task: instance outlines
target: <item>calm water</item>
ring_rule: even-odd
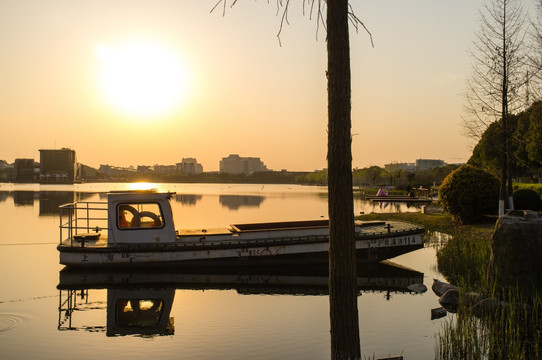
[[[148,273],[62,274],[55,245],[59,242],[57,205],[76,200],[96,201],[105,199],[104,191],[132,188],[131,184],[87,184],[71,186],[0,185],[0,359],[58,359],[64,357],[82,359],[324,359],[330,358],[329,313],[325,269],[297,269],[275,273],[227,272],[219,273]],[[359,271],[360,294],[358,302],[361,345],[364,358],[403,355],[405,359],[434,359],[435,337],[444,319],[430,320],[430,309],[440,306],[430,288],[433,278],[444,279],[436,270],[435,248],[428,247],[393,259],[394,263],[404,267],[384,266]],[[160,184],[158,189],[177,192],[172,201],[176,229],[222,226],[234,223],[327,218],[326,188],[280,185]],[[417,211],[415,207],[368,203],[356,198],[355,213],[409,211]],[[134,316],[138,310],[144,322],[136,327],[133,318],[120,318],[115,311],[128,303]],[[407,290],[407,285],[422,281],[430,290],[419,295]],[[95,284],[89,290],[77,285],[84,276]]]

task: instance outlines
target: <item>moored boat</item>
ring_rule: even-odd
[[[237,224],[224,228],[175,230],[170,200],[172,193],[161,193],[152,191],[129,191],[108,193],[106,202],[77,202],[60,206],[60,242],[58,248],[61,264],[76,267],[200,266],[227,265],[325,263],[328,259],[329,237],[329,220],[295,221],[246,224]],[[394,221],[355,221],[355,240],[358,262],[376,262],[403,254],[423,247],[424,227],[410,223]]]

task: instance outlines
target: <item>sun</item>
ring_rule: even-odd
[[[95,52],[100,64],[98,79],[101,91],[109,103],[120,111],[129,115],[144,117],[159,115],[167,112],[180,105],[186,96],[189,80],[183,65],[178,56],[169,48],[156,42],[139,40],[115,45],[111,45],[103,43],[96,45]]]

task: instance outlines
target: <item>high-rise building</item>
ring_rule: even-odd
[[[429,159],[417,159],[416,162],[416,170],[421,171],[445,166],[446,164],[443,160]]]
[[[262,171],[269,171],[263,162],[259,158],[251,157],[241,157],[237,154],[231,154],[227,157],[222,159],[219,164],[221,173],[242,174],[249,175],[255,172]]]
[[[51,150],[45,149],[40,149],[40,183],[68,184],[72,184],[78,180],[77,164],[75,151],[67,148]]]
[[[177,171],[178,172],[183,174],[192,175],[199,174],[203,172],[203,167],[200,163],[199,164],[195,158],[183,158],[181,163],[176,163]]]
[[[30,183],[35,181],[35,167],[33,159],[15,159],[14,166],[14,181],[17,183]]]

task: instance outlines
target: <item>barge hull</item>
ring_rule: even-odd
[[[208,266],[265,264],[281,264],[285,265],[302,264],[322,264],[327,263],[329,242],[320,240],[310,242],[293,244],[278,243],[252,244],[248,246],[225,245],[216,247],[201,245],[199,250],[194,246],[157,247],[93,248],[62,246],[57,247],[60,253],[60,264],[76,267],[144,267],[148,266],[157,267],[178,267],[203,265]],[[399,255],[423,248],[423,233],[410,234],[377,239],[363,240],[356,240],[357,262],[362,263],[377,262],[395,257]]]

